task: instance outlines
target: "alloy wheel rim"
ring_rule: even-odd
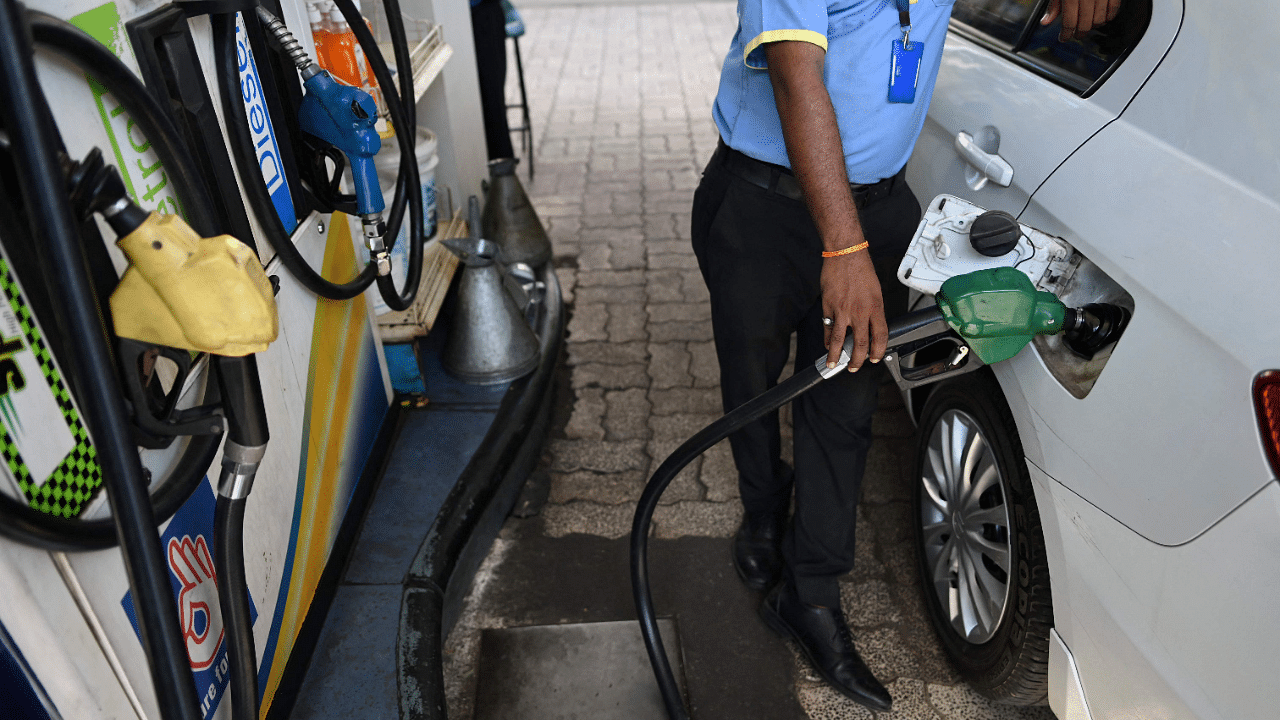
[[[969,643],[980,644],[992,639],[1008,608],[1010,572],[1013,552],[1005,487],[993,450],[977,421],[969,414],[954,409],[946,411],[931,429],[920,480],[923,490],[919,509],[922,532],[922,550],[933,590],[954,631]]]

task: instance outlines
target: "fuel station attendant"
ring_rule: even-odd
[[[834,367],[847,332],[857,338],[848,370],[793,402],[794,470],[781,461],[778,416],[772,413],[730,437],[745,515],[732,547],[735,568],[750,589],[770,589],[759,610],[769,627],[796,640],[819,673],[839,691],[870,708],[889,710],[892,697],[859,657],[840,608],[838,579],[853,568],[856,512],[881,374],[858,369],[881,360],[887,343],[886,319],[906,311],[907,292],[894,275],[922,213],[904,178],[904,168],[922,128],[938,71],[953,0],[738,0],[739,25],[724,63],[713,113],[721,138],[694,196],[691,239],[710,298],[724,407],[727,413],[775,385],[788,358],[791,334],[796,333],[798,366],[828,352],[828,367]],[[1115,15],[1119,0],[1051,0],[1044,24],[1063,16],[1063,36],[1080,36]],[[794,491],[794,516],[787,522]]]

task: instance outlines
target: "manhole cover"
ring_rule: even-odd
[[[666,716],[638,626],[635,621],[537,626],[482,631],[475,720],[648,720],[663,720]],[[683,671],[675,622],[664,618],[658,624],[674,672],[683,691]]]

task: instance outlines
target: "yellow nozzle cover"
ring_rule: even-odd
[[[202,239],[178,216],[153,213],[141,226],[116,242],[131,262],[110,300],[117,336],[173,347],[228,356],[240,356],[263,351],[278,335],[278,315],[271,284],[252,250],[228,234]]]

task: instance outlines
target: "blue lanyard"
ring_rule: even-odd
[[[903,43],[904,47],[909,47],[909,34],[911,29],[910,12],[910,0],[896,0],[896,4],[898,9],[899,20],[903,33]]]

